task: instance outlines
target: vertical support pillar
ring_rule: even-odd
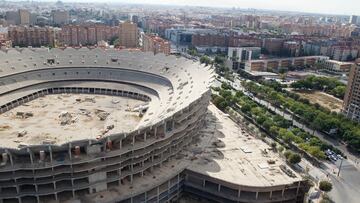
[[[159,192],[160,194],[159,187],[159,186],[157,186],[157,202],[159,202],[159,194],[160,196]]]
[[[238,196],[236,197],[240,198],[241,196],[241,188],[239,188],[238,191]]]
[[[204,178],[203,180],[202,187],[205,187],[205,182],[206,182]]]
[[[221,185],[219,184],[218,184],[218,191],[219,193],[221,189]]]
[[[274,191],[270,191],[270,194],[269,198],[271,201],[272,197],[272,192]]]
[[[34,165],[33,155],[30,149],[31,148],[27,148],[27,152],[29,153],[30,161],[31,161],[31,165]]]
[[[147,132],[144,132],[144,142],[146,142],[147,136]]]
[[[53,159],[52,150],[51,146],[48,146],[50,158],[50,162],[52,166],[53,164]]]
[[[257,190],[256,195],[256,201],[258,198],[259,192]]]
[[[12,155],[9,151],[9,150],[6,149],[5,151],[8,155],[10,159],[11,166],[13,167],[14,165]]]
[[[296,195],[297,196],[299,192],[301,184],[301,182],[299,180],[297,188]]]
[[[282,191],[282,197],[284,197],[285,188],[283,188]]]
[[[133,147],[135,144],[135,135],[133,135],[132,144]]]
[[[120,139],[119,144],[119,148],[121,151],[122,147],[122,139]]]
[[[72,150],[72,145],[70,141],[69,146],[68,152],[69,154],[69,159],[72,160],[72,153],[71,148]]]

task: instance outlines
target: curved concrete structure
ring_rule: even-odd
[[[182,191],[191,193],[220,202],[301,202],[304,194],[302,178],[290,169],[281,170],[283,164],[277,155],[268,153],[264,157],[262,153],[268,146],[257,140],[253,140],[212,106],[208,107],[211,94],[209,89],[213,76],[211,69],[187,59],[149,53],[85,48],[77,49],[12,49],[5,52],[0,51],[0,121],[20,116],[6,125],[0,122],[0,202],[122,202],[168,202],[178,198]],[[43,125],[27,133],[9,133],[15,127],[14,122],[32,121],[36,125],[36,112],[13,112],[20,108],[28,108],[32,102],[43,100],[39,108],[51,110],[51,106],[43,105],[49,95],[59,95],[59,104],[70,95],[79,95],[110,96],[113,102],[111,106],[119,108],[121,98],[145,104],[139,122],[124,133],[121,120],[115,120],[110,130],[104,132],[100,135],[90,135],[86,129],[71,135],[62,130],[55,137],[50,134],[54,128],[53,124]],[[36,131],[41,131],[36,139],[32,139]],[[266,165],[266,160],[272,160],[272,165]],[[214,117],[218,119],[215,123],[209,118]]]
[[[195,62],[172,56],[156,55],[149,53],[84,48],[76,50],[71,48],[63,49],[36,49],[10,50],[6,52],[0,52],[0,112],[4,114],[11,109],[30,101],[46,95],[68,93],[99,94],[132,98],[148,102],[148,107],[140,122],[130,133],[119,133],[115,131],[97,139],[90,139],[80,136],[68,142],[64,141],[48,141],[30,145],[18,142],[18,138],[14,135],[14,140],[4,140],[0,144],[2,157],[0,171],[0,199],[4,202],[33,202],[62,201],[67,199],[81,196],[88,193],[95,193],[107,189],[112,185],[117,185],[129,180],[131,184],[135,176],[142,176],[147,171],[151,171],[174,155],[186,145],[201,126],[210,97],[209,86],[212,75],[209,68],[201,66]]]

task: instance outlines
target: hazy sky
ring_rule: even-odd
[[[345,14],[347,15],[356,14],[360,15],[360,0],[106,0],[104,1],[118,2],[137,3],[160,4],[169,4],[184,5],[201,6],[224,7],[254,8],[261,9],[283,10],[288,11],[299,11],[320,13],[337,14]],[[101,2],[101,0],[77,0],[82,2],[86,2],[92,1]]]

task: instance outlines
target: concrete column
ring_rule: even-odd
[[[159,194],[160,196],[159,192],[160,194],[159,187],[159,186],[157,186],[157,202],[159,202]]]
[[[28,148],[27,147],[27,151],[29,154],[30,160],[32,165],[34,165],[33,155],[30,149]]]
[[[156,139],[157,136],[157,126],[155,126],[154,131],[154,135]]]
[[[168,180],[168,187],[167,191],[168,189],[167,193],[168,191],[168,197],[170,193],[170,186],[171,188],[170,180]]]
[[[241,196],[241,189],[239,187],[238,192],[238,198],[242,197]]]
[[[119,149],[122,149],[122,139],[120,139],[119,145]]]
[[[202,187],[205,187],[206,182],[204,178],[203,182]]]
[[[144,132],[144,141],[145,143],[147,138],[147,134],[148,133]]]
[[[218,191],[219,193],[221,189],[221,185],[219,184],[218,184]]]
[[[297,196],[299,192],[301,184],[301,182],[299,180],[297,188],[296,195]]]
[[[51,165],[53,162],[52,149],[50,145],[48,148],[49,148],[50,159]]]
[[[68,154],[69,152],[69,159],[72,160],[72,152],[71,151],[72,145],[70,141],[68,148],[69,146]]]
[[[145,202],[147,202],[147,192],[145,192],[144,195]]]
[[[282,191],[282,197],[284,197],[285,188],[283,188]]]
[[[135,144],[135,135],[133,135],[132,145],[134,146]]]
[[[272,197],[272,191],[270,191],[270,195],[269,198],[271,201]]]
[[[12,154],[6,149],[5,151],[8,155],[10,160],[11,166],[14,166],[13,157],[12,159]]]
[[[257,190],[256,195],[256,199],[257,201],[258,197],[259,192]]]

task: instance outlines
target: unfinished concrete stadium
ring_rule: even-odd
[[[26,48],[0,51],[0,202],[122,202],[174,202],[185,192],[217,202],[302,202],[304,197],[304,181],[297,173],[288,168],[278,155],[268,150],[269,146],[249,134],[209,103],[211,95],[210,84],[214,77],[212,68],[203,66],[196,62],[179,57],[133,51],[121,51],[113,49],[65,48],[67,49]]]

